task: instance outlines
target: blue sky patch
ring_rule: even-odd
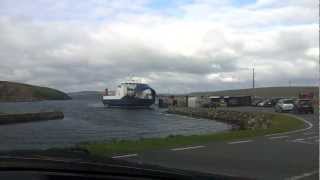
[[[152,0],[148,5],[149,8],[157,10],[165,9],[169,9],[174,8],[180,5],[192,3],[190,2],[193,2],[193,0]]]
[[[233,5],[238,7],[242,6],[246,6],[247,5],[256,3],[256,0],[231,0]]]

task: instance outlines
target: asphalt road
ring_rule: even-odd
[[[193,170],[205,172],[232,175],[250,177],[260,179],[291,179],[296,180],[315,179],[319,179],[319,115],[309,115],[298,115],[306,124],[306,128],[302,130],[286,133],[254,138],[240,140],[229,142],[214,142],[206,144],[200,144],[187,147],[181,147],[173,149],[167,149],[154,151],[150,151],[137,154],[120,155],[113,158],[123,159],[136,162],[152,164],[181,169]],[[255,110],[264,111],[273,111],[269,108],[254,108],[246,107],[244,108],[237,108],[238,110],[249,111]]]

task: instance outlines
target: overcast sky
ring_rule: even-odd
[[[111,88],[131,76],[141,78],[159,92],[169,92],[182,93],[196,91],[247,88],[251,86],[251,68],[255,66],[256,74],[256,83],[257,87],[268,86],[278,86],[297,85],[317,85],[319,68],[319,35],[318,2],[313,0],[171,0],[19,0],[0,0],[0,80],[14,81],[52,87],[69,92],[87,90],[102,90],[107,87]]]

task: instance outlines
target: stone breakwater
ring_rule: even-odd
[[[168,113],[178,114],[193,117],[203,118],[210,119],[234,125],[238,128],[237,129],[243,130],[250,129],[266,129],[270,127],[271,125],[271,120],[274,115],[269,113],[257,112],[243,112],[231,110],[221,110],[210,108],[196,108],[176,107],[171,107],[168,109]]]
[[[0,113],[0,125],[3,124],[8,124],[21,123],[37,121],[52,120],[59,119],[63,119],[64,117],[64,116],[63,112],[58,111],[54,111],[52,112],[46,112],[28,113],[10,114]]]

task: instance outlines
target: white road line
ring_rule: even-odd
[[[139,155],[137,154],[129,154],[125,155],[114,156],[111,158],[118,159],[116,158],[121,158],[134,157]]]
[[[175,151],[188,150],[202,148],[206,147],[205,146],[201,146],[203,145],[199,146],[194,146],[190,147],[178,148],[174,148],[170,150]]]
[[[311,172],[310,172],[302,174],[302,175],[295,176],[288,178],[285,179],[292,180],[297,180],[305,178],[316,174],[320,171],[316,170]]]
[[[309,144],[315,144],[310,142],[298,140],[292,140],[294,141],[290,141],[296,143]]]
[[[302,138],[298,138],[300,139],[296,139],[293,141],[303,141],[305,139]]]
[[[302,121],[308,125],[309,126],[303,129],[296,130],[282,133],[277,133],[273,134],[265,135],[266,137],[278,135],[283,135],[290,134],[294,133],[301,132],[311,129],[313,126],[313,124],[304,119],[297,116],[287,114],[289,115],[287,116],[290,116],[298,119]]]
[[[315,133],[313,132],[309,132],[305,133],[302,134],[306,135],[310,135]]]
[[[315,139],[320,137],[318,136],[314,136],[305,138],[306,139]]]
[[[288,138],[290,136],[278,136],[274,137],[270,137],[269,139],[277,139]]]
[[[305,144],[314,144],[314,143],[303,141],[296,141],[294,142]]]
[[[238,141],[230,142],[227,144],[236,144],[243,143],[252,142],[254,140],[247,140],[243,141]]]

